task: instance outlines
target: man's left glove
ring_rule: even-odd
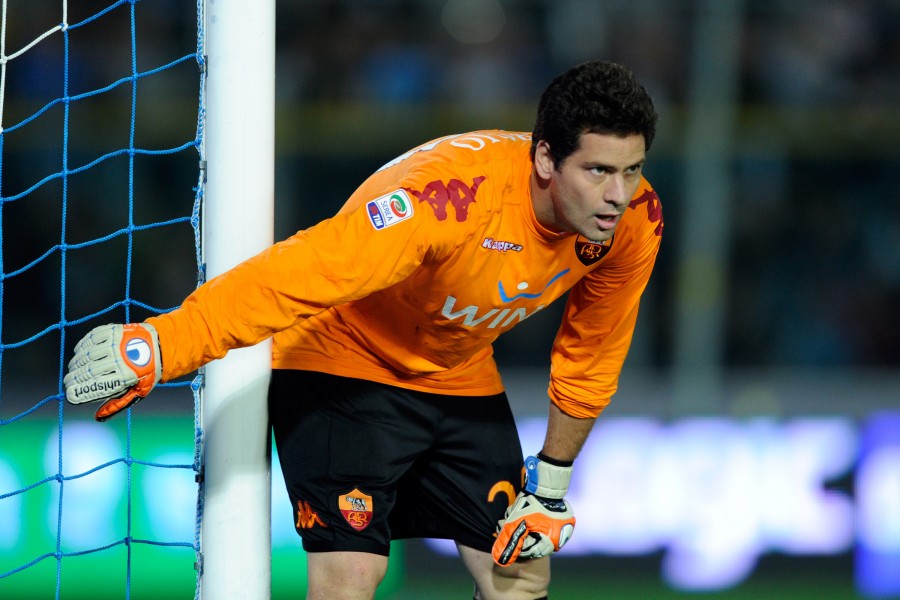
[[[109,324],[94,328],[75,346],[74,355],[68,364],[69,371],[64,380],[67,401],[75,405],[91,402],[103,402],[95,415],[96,420],[104,421],[145,397],[161,379],[162,369],[157,332],[153,326],[145,323]]]
[[[574,531],[575,519],[570,505],[565,499],[571,477],[572,467],[555,465],[530,455],[525,461],[526,475],[526,486],[506,512],[504,519],[499,522],[497,536],[492,551],[494,562],[501,566],[508,566],[520,558],[541,558],[559,550],[569,539]]]

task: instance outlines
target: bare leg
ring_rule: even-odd
[[[370,600],[374,597],[376,589],[386,573],[388,560],[386,556],[361,552],[322,552],[308,553],[308,587],[307,600]]]
[[[476,597],[480,600],[535,600],[547,596],[550,577],[550,564],[549,557],[518,562],[506,567],[500,567],[495,564],[490,554],[457,543],[458,551],[465,565],[475,581],[476,589]]]

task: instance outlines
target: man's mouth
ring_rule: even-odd
[[[598,226],[602,230],[607,230],[611,229],[615,227],[620,217],[620,214],[611,214],[607,215],[595,215],[595,220]]]

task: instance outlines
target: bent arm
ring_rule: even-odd
[[[595,418],[579,418],[568,415],[561,410],[554,404],[550,404],[547,430],[541,454],[545,458],[564,463],[574,461],[584,444],[596,420]]]

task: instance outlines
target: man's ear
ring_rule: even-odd
[[[553,159],[550,153],[549,144],[544,140],[540,140],[535,148],[534,165],[537,175],[543,179],[550,179],[555,167]]]

